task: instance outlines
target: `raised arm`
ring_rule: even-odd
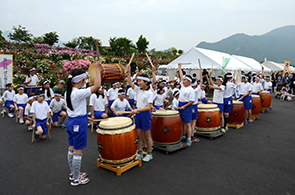
[[[97,91],[98,91],[99,87],[100,89],[101,83],[101,66],[102,68],[101,62],[102,61],[98,60],[95,65],[96,71],[96,76],[94,85],[91,87],[90,86],[91,92],[92,93],[93,93]]]
[[[128,63],[126,69],[127,67],[127,80],[128,84],[132,87],[133,90],[135,86],[134,83],[132,82],[131,73],[131,69],[129,64]]]
[[[203,83],[203,79],[202,72],[203,72],[201,68],[200,71],[200,81],[199,85],[201,88]]]
[[[181,78],[179,78],[181,82],[183,79],[183,73],[181,67],[181,63],[178,63],[179,72],[179,76]]]
[[[155,85],[157,81],[156,78],[156,74],[155,73],[156,69],[153,65],[152,70],[152,78],[153,82],[152,80],[152,86],[154,86]]]

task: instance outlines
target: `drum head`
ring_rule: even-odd
[[[264,91],[260,92],[260,94],[270,94],[270,92],[268,91]]]
[[[132,120],[130,118],[126,117],[114,117],[110,118],[107,118],[109,119],[105,121],[101,121],[99,125],[99,129],[110,130],[120,129],[128,126],[132,125]]]
[[[166,116],[179,115],[179,112],[178,111],[170,110],[157,110],[157,111],[152,113],[153,116]]]
[[[244,103],[241,101],[233,101],[233,104],[238,105],[242,105]]]
[[[258,95],[251,95],[253,99],[254,98],[260,98],[260,96]]]
[[[200,104],[199,106],[198,104],[198,109],[207,109],[218,108],[218,105],[214,104]]]

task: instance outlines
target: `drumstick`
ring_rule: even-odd
[[[199,58],[198,59],[199,67],[201,70],[201,63]]]
[[[236,76],[236,80],[238,80],[238,78],[239,74],[241,70],[240,68]]]
[[[116,113],[120,114],[124,114],[127,113],[131,114],[131,112],[127,111],[119,111]],[[138,111],[137,113],[139,113]]]
[[[192,63],[190,63],[178,63],[182,65],[188,65]]]
[[[208,77],[208,75],[206,75],[207,80],[209,84],[210,85],[211,85],[210,81]]]
[[[168,106],[167,108],[174,109],[178,109],[176,110],[180,109],[180,107],[176,107]]]
[[[212,72],[213,66],[214,63],[212,63],[210,72]]]
[[[127,73],[128,70],[127,70],[131,63],[134,57],[135,53],[133,53],[131,58],[130,58],[129,62],[126,67],[125,73]]]
[[[109,119],[107,118],[105,119],[94,119],[93,122],[103,121],[107,121]]]
[[[98,61],[100,61],[99,55],[98,42],[99,41],[95,40],[96,45],[96,49]]]
[[[145,53],[148,59],[150,64],[151,64],[152,68],[154,68],[154,66],[150,58],[147,53]]]

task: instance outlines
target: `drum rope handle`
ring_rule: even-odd
[[[103,69],[102,80],[105,78],[105,74],[106,70],[105,71],[105,66],[102,66]]]
[[[116,130],[125,129],[130,127],[134,125],[132,121],[132,123],[130,125],[122,127],[110,129],[108,129],[100,127],[98,128],[101,130],[113,131]]]
[[[116,65],[119,70],[120,74],[120,79],[124,78],[123,77],[122,71],[120,66],[121,65],[117,64]]]

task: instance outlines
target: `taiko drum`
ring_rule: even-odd
[[[202,132],[209,132],[207,133],[218,131],[216,130],[220,129],[220,110],[216,104],[202,104],[198,105],[198,119],[196,125],[196,127],[197,131]]]
[[[136,144],[138,143],[137,136],[135,130],[135,126],[130,118],[124,117],[113,117],[115,118],[110,118],[106,121],[101,121],[97,130],[97,142],[98,146],[99,154],[103,162],[110,164],[117,165],[126,163],[133,160],[135,157],[137,152],[137,148]]]
[[[260,111],[261,107],[261,100],[259,95],[251,95],[252,97],[252,103],[253,101],[252,106],[251,112],[253,117],[255,117],[259,116]]]
[[[231,109],[231,113],[230,111],[229,116],[228,123],[231,124],[238,124],[243,123],[244,115],[244,105],[242,101],[233,101],[232,107]]]
[[[125,67],[121,64],[102,64],[101,75],[102,82],[109,82],[109,83],[113,81],[121,81],[125,79],[126,77],[126,71]],[[95,63],[92,63],[89,67],[88,72],[91,78],[90,80],[92,84],[93,83],[95,82],[96,74]]]
[[[158,111],[152,113],[151,132],[152,138],[155,145],[162,146],[167,146],[181,142],[180,141],[180,140],[182,132],[182,125],[180,116],[178,111],[168,110],[156,110]]]
[[[271,104],[271,95],[269,91],[262,91],[261,93],[260,91],[261,105],[261,110],[268,110],[270,108]]]

